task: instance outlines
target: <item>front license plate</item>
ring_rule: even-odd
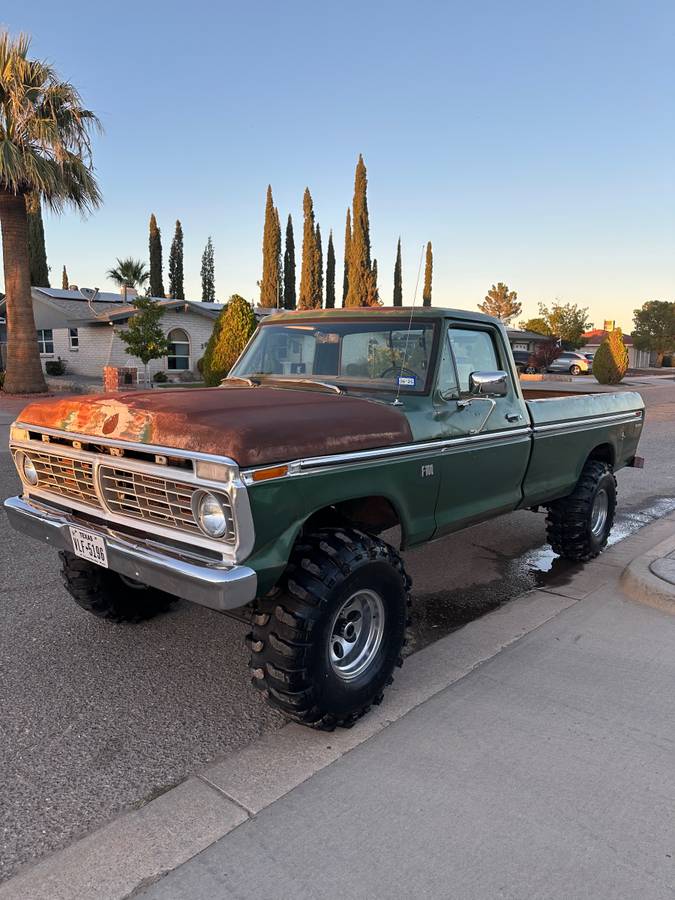
[[[100,536],[86,530],[70,526],[70,533],[74,552],[77,556],[97,564],[108,569],[108,564],[105,540]]]

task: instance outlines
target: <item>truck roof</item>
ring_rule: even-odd
[[[476,311],[439,307],[406,307],[382,306],[380,307],[345,307],[333,309],[308,309],[286,310],[271,314],[263,320],[261,324],[274,323],[290,320],[306,319],[313,320],[324,318],[345,319],[351,319],[355,317],[366,316],[400,317],[408,319],[413,310],[413,319],[443,318],[447,317],[470,321],[477,321],[501,325],[500,320]]]

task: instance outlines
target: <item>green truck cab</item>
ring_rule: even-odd
[[[253,625],[250,636],[252,680],[273,706],[297,721],[324,729],[350,724],[380,700],[401,658],[410,606],[410,581],[398,552],[516,509],[547,508],[547,536],[556,554],[582,561],[596,556],[606,544],[616,509],[616,470],[642,463],[636,452],[644,420],[644,405],[639,393],[566,393],[522,389],[503,325],[482,314],[450,309],[371,308],[285,312],[266,318],[221,386],[202,390],[163,390],[33,401],[11,428],[10,445],[24,493],[4,502],[12,526],[60,550],[65,585],[78,604],[96,615],[116,621],[137,621],[163,611],[176,596],[222,611],[244,607]],[[394,547],[381,536],[397,526],[401,547]]]

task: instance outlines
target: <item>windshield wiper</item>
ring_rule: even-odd
[[[248,377],[232,376],[227,376],[221,380],[221,386],[223,386],[229,382],[237,384],[245,384],[251,387],[256,387],[260,385],[260,381],[256,379]]]
[[[325,382],[304,378],[281,377],[279,378],[272,376],[265,376],[264,385],[271,385],[275,387],[284,387],[306,389],[317,389],[338,394],[342,394],[343,390],[337,385]]]

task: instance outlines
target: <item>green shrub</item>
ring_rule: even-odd
[[[153,377],[153,381],[157,383],[165,383],[169,380],[168,376],[165,372],[160,370],[160,371],[156,372]]]
[[[592,370],[594,376],[600,384],[617,384],[621,382],[628,368],[628,352],[623,340],[621,329],[615,329],[606,335],[594,356]]]
[[[231,296],[226,307],[219,315],[208,343],[203,359],[203,374],[206,385],[217,386],[228,373],[256,328],[256,319],[250,304],[242,297],[236,294]]]
[[[45,364],[45,370],[47,375],[56,376],[61,376],[65,374],[66,370],[66,364],[60,357],[56,360],[48,360]]]
[[[199,374],[203,376],[204,358],[205,357],[201,357],[197,362],[197,369],[199,373]]]

